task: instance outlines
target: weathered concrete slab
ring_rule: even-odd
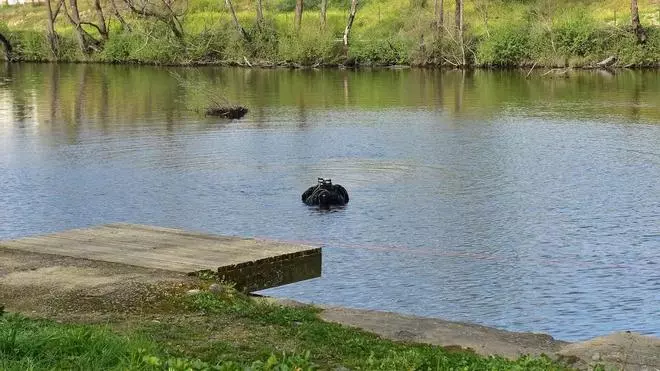
[[[203,234],[176,229],[121,223],[67,231],[41,236],[30,237],[0,242],[0,247],[11,249],[117,263],[178,272],[189,273],[208,270],[217,271],[222,278],[237,284],[237,288],[247,291],[254,291],[317,277],[321,275],[321,249],[312,246],[254,239]]]

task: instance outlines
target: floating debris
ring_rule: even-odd
[[[230,119],[239,119],[243,117],[248,111],[247,107],[239,106],[230,106],[226,107],[211,107],[206,110],[206,115],[211,116],[222,117]]]

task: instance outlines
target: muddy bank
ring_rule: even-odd
[[[549,335],[544,334],[512,332],[468,323],[455,322],[383,312],[342,308],[324,308],[321,317],[325,320],[363,329],[395,341],[416,342],[448,347],[455,346],[472,349],[477,353],[485,356],[498,355],[513,359],[528,354],[538,356],[544,354],[557,359],[564,359],[578,369],[591,369],[594,365],[602,364],[620,370],[660,370],[660,339],[630,332],[616,333],[581,342],[571,343],[555,339]]]
[[[163,297],[174,291],[197,287],[200,281],[179,273],[94,261],[42,254],[28,253],[0,248],[0,304],[6,305],[6,310],[61,320],[95,322],[128,318],[134,321],[142,318],[149,319],[153,314],[167,309],[162,307]],[[499,355],[510,358],[516,358],[524,354],[539,355],[544,354],[569,361],[577,368],[586,369],[596,364],[603,364],[618,370],[660,370],[660,339],[633,333],[618,333],[577,343],[569,343],[541,334],[511,332],[477,325],[375,311],[330,307],[322,307],[321,319],[365,330],[396,341],[425,343],[448,347],[470,348],[481,355]],[[288,301],[277,301],[285,305],[296,305]]]

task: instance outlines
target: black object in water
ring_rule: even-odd
[[[239,106],[229,106],[225,107],[218,107],[210,108],[206,110],[206,115],[210,116],[214,116],[223,117],[231,119],[239,119],[243,117],[248,111],[247,107]]]
[[[345,188],[337,183],[333,185],[331,179],[318,178],[318,184],[309,188],[302,194],[302,201],[309,206],[315,206],[317,205],[323,207],[338,206],[342,206],[349,202],[349,197]]]

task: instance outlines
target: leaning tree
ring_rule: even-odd
[[[6,60],[10,62],[12,55],[12,48],[11,44],[7,38],[1,33],[0,34],[0,44],[2,44],[4,48],[4,52]]]

